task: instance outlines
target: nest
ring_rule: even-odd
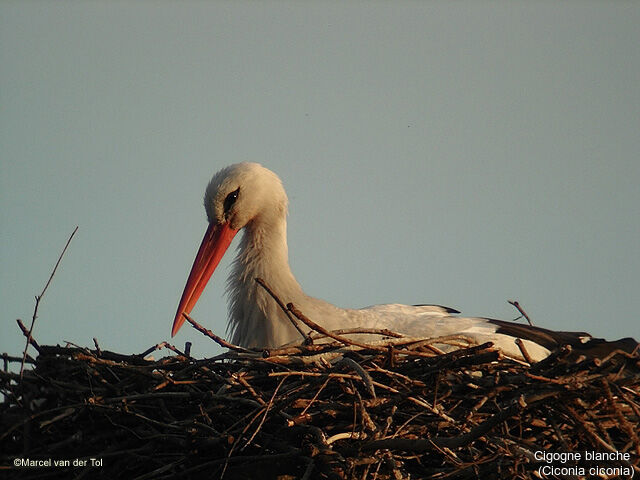
[[[6,366],[14,359],[5,354],[5,368],[0,373],[0,387],[6,398],[0,406],[0,466],[7,478],[118,478],[139,479],[210,478],[238,479],[253,478],[301,479],[348,478],[394,479],[541,478],[540,467],[599,468],[599,474],[619,473],[626,478],[639,471],[640,439],[640,355],[617,351],[598,359],[576,358],[566,346],[538,364],[507,358],[489,344],[471,346],[461,337],[432,341],[406,339],[389,345],[329,343],[298,346],[276,351],[251,351],[238,348],[210,359],[197,359],[165,343],[139,355],[124,355],[96,349],[37,345],[38,356],[21,376]],[[557,452],[584,452],[581,462],[562,462]],[[156,360],[149,358],[150,351],[165,347],[179,353]],[[568,478],[559,470],[547,470],[546,478]],[[587,452],[600,455],[596,461],[583,462]],[[442,345],[454,346],[459,349],[443,354]]]

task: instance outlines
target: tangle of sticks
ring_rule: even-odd
[[[11,363],[21,363],[22,358],[5,354],[0,386],[5,401],[0,406],[0,467],[5,478],[82,478],[94,475],[136,479],[203,478],[378,478],[536,478],[536,452],[574,451],[629,452],[630,460],[610,463],[638,472],[640,417],[640,356],[619,352],[604,359],[570,360],[567,348],[555,354],[553,360],[531,365],[504,357],[489,344],[468,346],[445,354],[432,351],[429,342],[399,338],[390,346],[342,343],[340,334],[333,333],[328,343],[301,344],[276,351],[234,349],[211,359],[195,359],[164,341],[139,355],[125,355],[98,349],[81,348],[39,345],[38,355],[21,374],[12,372]],[[70,461],[62,466],[14,466],[16,459]],[[167,348],[176,354],[155,360],[148,355]],[[464,338],[438,339],[459,346]]]
[[[182,350],[164,341],[138,354],[128,355],[102,350],[94,337],[94,348],[40,345],[32,333],[39,303],[56,269],[38,298],[30,329],[17,321],[28,342],[22,356],[3,353],[0,375],[0,477],[10,479],[124,478],[133,479],[215,478],[236,479],[405,479],[540,478],[540,453],[589,451],[609,454],[608,459],[565,466],[605,468],[624,479],[640,473],[640,352],[614,351],[601,358],[576,357],[567,345],[535,364],[521,346],[524,361],[506,357],[489,343],[478,345],[460,335],[432,339],[408,338],[390,331],[363,329],[326,332],[292,304],[286,305],[270,292],[302,335],[299,343],[272,350],[250,349],[234,346],[185,315],[190,325],[229,351],[212,358],[193,358],[189,344]],[[149,356],[167,350],[173,354],[156,360]],[[544,475],[548,478],[583,478],[579,475]],[[38,352],[35,359],[26,353],[30,345]]]

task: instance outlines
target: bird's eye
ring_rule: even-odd
[[[224,206],[224,213],[228,213],[231,208],[237,199],[237,198],[239,194],[239,186],[236,190],[228,194],[224,201],[223,208]]]

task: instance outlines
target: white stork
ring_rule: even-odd
[[[204,204],[209,224],[196,257],[179,304],[172,328],[172,337],[177,333],[184,321],[183,312],[190,313],[232,240],[240,229],[244,231],[228,282],[227,290],[230,298],[228,331],[234,344],[245,347],[272,348],[303,340],[302,336],[275,301],[254,279],[262,278],[284,303],[292,303],[310,319],[328,330],[363,327],[389,330],[413,337],[430,338],[451,335],[463,335],[481,343],[489,341],[509,355],[523,357],[514,340],[520,337],[532,360],[544,359],[555,347],[566,343],[578,346],[589,343],[590,335],[580,332],[558,332],[494,319],[457,317],[457,310],[433,305],[410,306],[397,304],[377,305],[359,309],[344,309],[305,294],[291,271],[288,260],[286,225],[288,199],[280,179],[275,173],[256,163],[239,163],[225,168],[216,173],[206,188]],[[636,342],[625,342],[633,347]]]

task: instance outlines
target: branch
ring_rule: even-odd
[[[228,349],[244,353],[255,353],[257,352],[230,343],[220,337],[216,335],[211,331],[202,326],[194,320],[187,314],[183,311],[182,314],[187,321],[197,330],[206,336],[213,340],[221,346]]]
[[[59,257],[47,282],[41,293],[35,297],[36,301],[30,328],[27,334],[27,339],[20,370],[20,378],[23,378],[24,365],[27,355],[29,344],[32,344],[32,334],[37,316],[37,313],[40,301],[48,288],[65,253],[73,237],[78,229],[77,225],[69,237]]]
[[[315,331],[340,342],[346,345],[350,345],[372,350],[381,351],[387,351],[386,347],[375,346],[357,342],[333,333],[327,330],[323,327],[317,324],[304,315],[301,311],[297,309],[293,303],[287,303],[287,309],[297,318]]]
[[[530,318],[521,306],[517,300],[508,300],[508,303],[515,307],[528,322],[530,326],[534,326]]]
[[[304,339],[304,344],[308,345],[308,344],[312,343],[310,336],[305,334],[287,309],[284,304],[279,298],[271,289],[262,278],[255,278],[255,281],[265,289],[283,311],[292,324],[298,331]]]

